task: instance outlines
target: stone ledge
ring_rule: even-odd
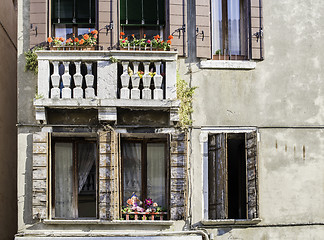
[[[215,226],[220,225],[255,225],[261,222],[261,219],[257,218],[253,219],[226,219],[208,220],[203,220],[200,222],[204,225],[208,225],[211,226],[211,225]]]
[[[255,69],[256,65],[256,62],[250,61],[224,60],[203,60],[201,61],[200,62],[200,68],[203,69],[233,69],[250,70]]]
[[[110,221],[100,220],[44,220],[43,222],[44,224],[59,225],[92,225],[90,224],[97,225],[140,225],[138,226],[144,225],[165,226],[170,226],[174,225],[175,221],[163,221],[153,220],[155,221],[149,220],[129,220],[131,221],[121,220]]]

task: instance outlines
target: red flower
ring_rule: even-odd
[[[157,35],[155,36],[154,37],[155,41],[156,40],[160,39],[160,37],[161,36]]]
[[[146,38],[146,34],[144,34],[144,38]]]
[[[169,40],[173,39],[173,36],[171,35],[170,34],[168,38]]]
[[[136,35],[132,34],[132,37],[135,38],[135,36]]]
[[[61,37],[58,39],[62,42],[64,42],[65,39],[62,37]]]
[[[76,38],[75,37],[74,42],[79,42],[79,40],[80,39]]]
[[[126,34],[123,32],[121,32],[120,35],[123,36]]]
[[[60,39],[58,37],[54,37],[56,38],[54,39],[58,41]]]
[[[54,40],[50,37],[48,37],[47,41],[50,43]]]
[[[80,46],[81,45],[85,42],[84,41],[82,38],[79,42]]]
[[[128,37],[126,37],[125,40],[128,40]]]
[[[89,38],[89,35],[87,34],[86,34],[82,37],[86,40],[90,39]]]
[[[168,40],[167,43],[171,45],[171,40]]]
[[[98,36],[97,35],[96,33],[93,37],[94,37],[96,40]]]
[[[92,32],[91,30],[91,34],[95,35],[99,33],[98,32],[97,30],[93,30]]]

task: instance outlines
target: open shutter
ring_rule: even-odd
[[[187,4],[187,0],[169,0],[168,19],[170,21],[166,21],[166,23],[169,23],[169,26],[166,26],[169,31],[166,31],[170,34],[174,33],[174,38],[172,41],[172,49],[177,49],[179,55],[182,56],[186,56],[187,54]],[[178,29],[183,27],[184,25],[185,27],[185,31],[175,32]],[[179,36],[180,33],[180,38]]]
[[[43,219],[47,218],[47,212],[48,200],[47,196],[48,174],[48,167],[49,141],[50,133],[44,132],[38,132],[33,134],[33,177],[32,181],[33,185],[33,199],[32,203],[33,217],[35,219]]]
[[[119,200],[118,196],[119,192],[118,171],[118,159],[116,156],[116,148],[115,144],[117,144],[115,132],[111,130],[99,132],[99,218],[105,220],[115,220],[119,218]]]
[[[102,31],[99,32],[99,45],[104,47],[104,49],[115,47],[117,46],[118,40],[118,9],[118,1],[120,0],[109,0],[111,1],[103,0],[98,0],[98,29]],[[107,32],[104,28],[107,24],[108,26],[112,23],[113,28]]]
[[[198,28],[198,31],[196,39],[196,51],[197,57],[202,58],[211,58],[211,50],[210,29],[210,20],[211,22],[210,13],[210,1],[208,0],[196,0],[196,28]],[[203,35],[202,33],[203,30]]]
[[[171,172],[170,197],[171,195],[170,210],[171,220],[181,220],[185,218],[186,201],[187,187],[187,176],[186,172],[187,166],[187,138],[186,134],[182,132],[183,133],[172,133],[170,141],[170,157],[171,159],[170,164]]]
[[[257,133],[255,130],[254,132],[248,133],[245,134],[246,150],[246,162],[247,184],[247,213],[248,219],[258,218],[258,209],[257,198],[258,194],[257,173]]]
[[[255,60],[263,60],[264,55],[263,38],[263,30],[262,19],[263,21],[262,14],[262,0],[250,0],[250,4],[251,4],[250,8],[251,24],[251,28],[250,32],[251,36],[251,58]]]
[[[217,187],[216,174],[216,155],[217,151],[216,140],[216,135],[210,135],[208,139],[208,218],[211,219],[217,219],[217,196],[216,191]]]
[[[30,24],[32,25],[32,29],[30,29],[30,47],[32,47],[40,43],[48,41],[47,40],[47,0],[30,0]],[[37,27],[37,37],[36,34],[35,27]]]

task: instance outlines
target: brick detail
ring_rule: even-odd
[[[187,187],[187,135],[183,131],[179,133],[171,133],[170,150],[170,159],[171,157],[170,166],[171,174],[170,179],[171,183],[170,184],[170,210],[171,220],[181,220],[185,218],[186,209]]]
[[[47,218],[47,184],[48,176],[47,172],[48,172],[47,166],[48,160],[48,145],[49,133],[43,132],[38,132],[33,134],[33,176],[32,180],[33,186],[33,198],[32,203],[33,219],[43,219]]]
[[[115,133],[111,131],[100,131],[99,134],[99,218],[105,220],[114,220],[118,219],[119,212],[118,203],[118,159],[116,153],[116,149],[115,145],[116,141]]]

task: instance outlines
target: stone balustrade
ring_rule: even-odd
[[[178,107],[179,103],[176,99],[176,67],[177,53],[166,51],[120,51],[114,50],[112,51],[38,51],[38,78],[37,87],[38,91],[34,103],[36,110],[36,120],[46,121],[45,108],[57,107],[62,108],[84,107],[87,108],[98,108],[99,120],[116,120],[116,107],[168,108],[173,109]]]

